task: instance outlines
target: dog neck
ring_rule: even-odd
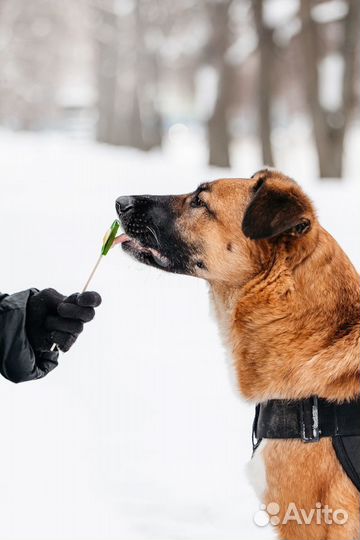
[[[277,245],[271,257],[267,255],[263,261],[258,260],[257,272],[248,280],[239,284],[210,283],[216,316],[225,342],[232,355],[240,390],[246,398],[258,402],[270,399],[301,399],[313,395],[340,401],[359,395],[359,324],[360,300],[359,277],[349,260],[335,241],[326,231],[319,227],[300,248],[291,252],[286,244]]]

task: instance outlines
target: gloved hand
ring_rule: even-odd
[[[55,342],[63,352],[68,351],[82,331],[84,323],[93,320],[95,313],[95,308],[101,304],[101,298],[99,294],[95,292],[76,293],[66,298],[55,290],[49,288],[36,293],[30,297],[27,306],[27,312],[26,329],[29,341],[33,349],[40,352],[49,351]]]

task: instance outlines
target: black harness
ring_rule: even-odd
[[[299,439],[306,443],[315,443],[324,437],[331,437],[336,454],[345,471],[360,492],[360,398],[349,402],[341,403],[334,403],[314,396],[308,399],[298,400],[271,400],[257,405],[253,427],[253,448],[255,452],[262,439]]]

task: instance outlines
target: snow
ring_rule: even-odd
[[[64,86],[58,90],[56,98],[57,105],[64,108],[89,108],[93,107],[96,102],[97,97],[96,94],[89,84],[74,84],[70,85]]]
[[[344,60],[341,54],[337,53],[333,53],[328,55],[319,62],[319,95],[321,104],[326,110],[335,112],[342,106],[343,89],[342,84],[345,65],[344,64]]]
[[[325,1],[314,6],[311,11],[312,18],[318,23],[323,24],[339,20],[346,16],[348,12],[349,7],[347,2],[343,0],[328,0],[330,1]]]
[[[264,10],[263,17],[264,21],[269,28],[274,28],[280,25],[288,24],[291,19],[296,15],[299,9],[299,0],[288,0],[285,2],[282,0],[266,0],[264,4]]]
[[[162,273],[136,263],[116,248],[103,260],[92,286],[104,296],[96,318],[69,353],[61,357],[59,368],[43,380],[16,386],[1,378],[2,432],[0,490],[1,523],[0,538],[9,540],[76,539],[142,540],[271,538],[275,535],[269,527],[259,528],[252,521],[259,504],[244,472],[251,453],[250,437],[253,409],[232,390],[216,326],[209,313],[206,283],[199,280]],[[165,154],[140,152],[72,141],[56,136],[0,133],[0,168],[2,175],[1,241],[3,252],[1,271],[1,291],[12,292],[33,286],[40,288],[52,286],[67,294],[80,289],[96,259],[103,234],[114,218],[114,200],[119,194],[186,192],[204,180],[224,175],[224,171],[205,168],[205,151],[199,151],[190,132],[186,140],[182,129],[180,141],[167,144]],[[318,206],[320,219],[359,267],[360,259],[357,236],[360,223],[358,206],[360,185],[356,178],[320,182],[311,174],[313,156],[296,147],[290,133],[288,151],[284,151],[285,134],[277,133],[274,140],[286,172],[294,173]],[[237,147],[236,168],[227,173],[231,176],[248,176],[261,166],[256,148],[250,139]],[[358,134],[349,141],[349,152],[357,147]],[[348,170],[356,171],[357,163],[348,157]],[[304,144],[308,145],[305,129]]]

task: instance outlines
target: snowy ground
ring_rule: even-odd
[[[16,386],[1,378],[0,539],[10,539],[199,540],[251,538],[257,540],[274,538],[269,527],[260,529],[252,521],[259,504],[243,472],[251,451],[250,435],[253,410],[236,395],[231,386],[216,328],[209,315],[206,285],[199,280],[165,274],[136,264],[116,249],[104,260],[93,285],[104,297],[96,319],[70,353],[62,357],[60,367],[44,380]],[[41,288],[52,286],[67,294],[80,289],[97,255],[103,233],[114,218],[114,200],[119,194],[184,192],[193,189],[199,182],[225,173],[204,168],[201,152],[195,160],[188,145],[182,143],[181,153],[174,143],[163,156],[157,153],[144,156],[132,150],[118,150],[51,137],[0,133],[1,208],[0,233],[2,250],[1,291],[12,292],[31,286]],[[318,182],[311,177],[311,158],[293,154],[283,154],[284,170],[297,177],[318,205],[321,220],[360,267],[360,255],[358,246],[360,182],[356,180]],[[242,162],[228,175],[248,176],[260,166],[250,142]]]

